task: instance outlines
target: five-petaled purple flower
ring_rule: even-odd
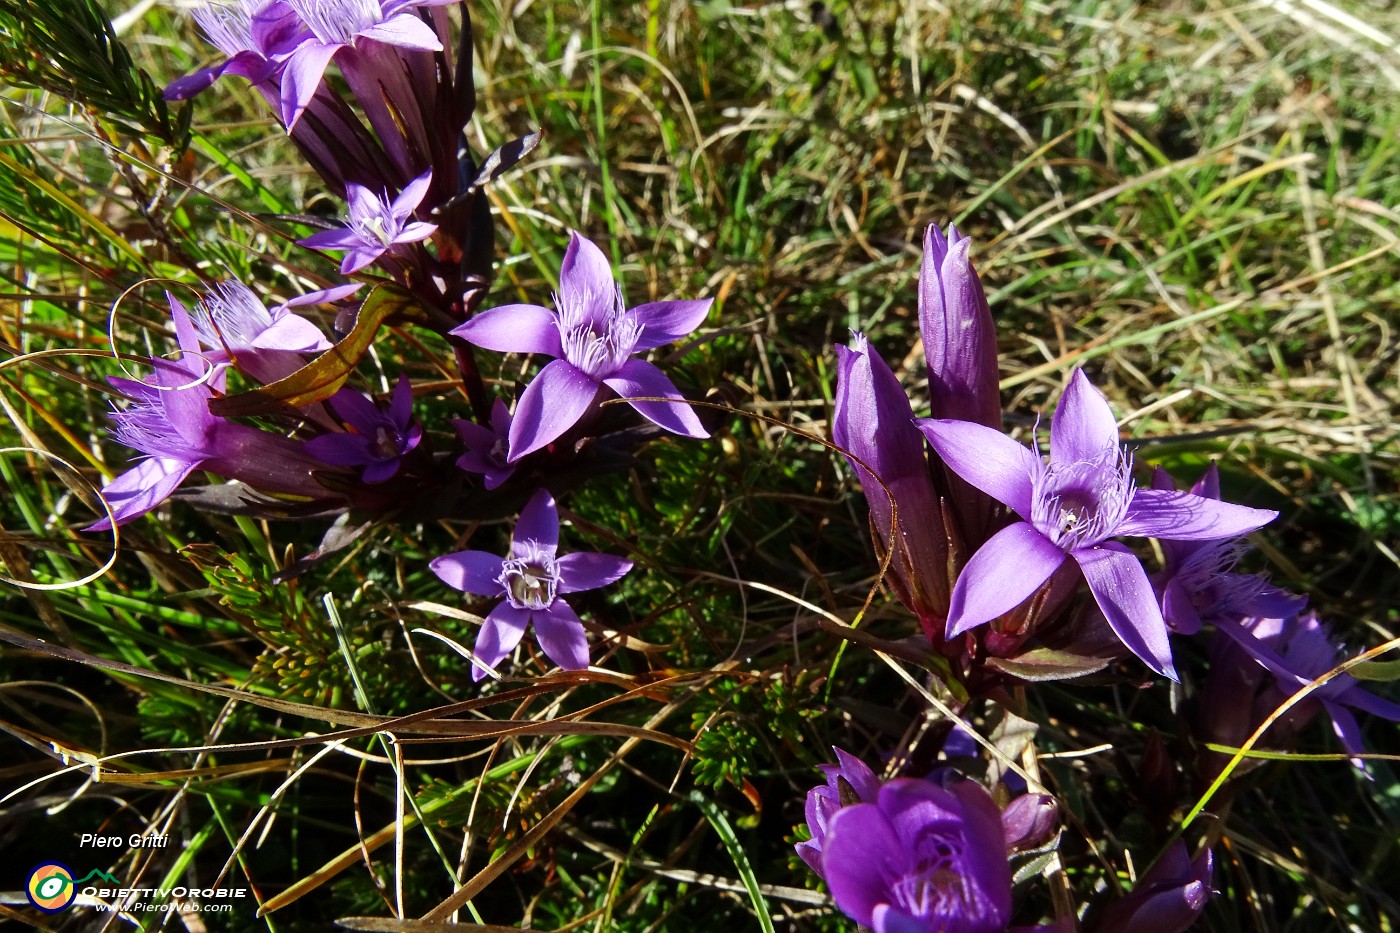
[[[227,57],[214,65],[200,69],[173,82],[167,87],[164,96],[172,100],[186,99],[200,93],[225,74],[240,76],[256,85],[275,80],[283,61],[305,37],[304,26],[284,0],[229,0],[229,2],[210,2],[194,10],[193,15],[207,39]]]
[[[384,483],[398,472],[403,458],[417,447],[422,438],[422,427],[412,420],[412,387],[407,375],[401,375],[386,411],[354,389],[340,389],[329,400],[329,406],[349,425],[350,431],[324,434],[306,441],[307,452],[326,463],[339,466],[364,466],[362,480],[368,484]]]
[[[1021,520],[1001,529],[976,552],[961,572],[952,593],[947,632],[949,639],[1009,612],[1035,592],[1069,558],[1077,562],[1101,611],[1125,646],[1155,670],[1176,680],[1166,624],[1143,565],[1126,547],[1109,539],[1118,536],[1152,536],[1169,540],[1205,540],[1238,537],[1276,518],[1277,512],[1249,508],[1176,491],[1135,488],[1128,456],[1120,445],[1116,422],[1105,398],[1076,370],[1053,416],[1048,465],[1038,454],[991,428],[970,422],[924,419],[918,423],[941,459],[960,477],[1011,508]]]
[[[509,433],[513,418],[506,404],[499,397],[493,404],[489,428],[466,420],[455,420],[454,425],[461,439],[469,448],[455,461],[458,467],[467,472],[484,474],[484,485],[488,490],[497,488],[514,474],[517,465],[508,461]]]
[[[379,195],[356,183],[347,184],[348,227],[320,232],[298,241],[301,245],[318,249],[339,249],[347,251],[340,266],[340,272],[347,275],[358,271],[374,262],[386,253],[393,253],[398,246],[422,241],[437,231],[437,225],[412,220],[413,214],[423,200],[431,183],[431,170],[414,179],[392,200],[386,195]]]
[[[1301,612],[1306,606],[1307,599],[1271,585],[1261,575],[1234,573],[1235,564],[1248,547],[1241,539],[1226,538],[1206,541],[1162,541],[1165,569],[1153,580],[1161,594],[1163,614],[1171,632],[1190,635],[1198,632],[1204,623],[1253,617],[1286,618]],[[1191,494],[1218,501],[1221,497],[1218,469],[1213,465],[1190,490]],[[1175,486],[1167,473],[1159,468],[1152,477],[1154,489],[1174,490]]]
[[[486,552],[468,550],[441,556],[431,562],[430,567],[447,585],[474,595],[504,598],[488,613],[475,643],[476,660],[480,666],[473,669],[473,680],[480,680],[517,646],[531,622],[543,653],[565,670],[581,670],[588,666],[588,644],[580,618],[562,597],[566,594],[599,588],[618,580],[632,568],[632,562],[611,555],[596,553],[557,554],[559,518],[553,497],[544,489],[537,491],[522,510],[514,531],[508,557],[502,558]]]
[[[541,370],[519,399],[510,432],[509,460],[514,461],[549,444],[569,430],[593,407],[604,386],[612,389],[647,419],[669,431],[698,439],[709,436],[672,382],[656,366],[631,356],[680,339],[698,327],[708,312],[712,299],[652,302],[626,309],[607,261],[596,245],[573,232],[561,267],[557,312],[535,305],[513,304],[486,310],[451,332],[473,344],[500,352],[537,353],[556,358]],[[643,401],[651,397],[675,401]]]
[[[836,904],[850,917],[879,933],[1003,933],[1011,917],[1011,874],[1000,813],[986,790],[970,780],[956,780],[946,787],[928,780],[900,778],[880,786],[875,800],[843,807],[830,817],[822,850],[822,870]]]

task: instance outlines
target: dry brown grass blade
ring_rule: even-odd
[[[0,639],[16,646],[98,668],[159,681],[252,704],[291,715],[353,727],[316,736],[217,747],[221,750],[288,748],[390,732],[456,738],[495,739],[508,736],[588,734],[593,735],[615,735],[657,741],[690,753],[692,746],[686,740],[638,727],[605,723],[579,722],[574,718],[599,706],[548,721],[489,721],[467,722],[444,719],[446,717],[501,702],[504,695],[451,704],[400,717],[383,717],[287,701],[209,684],[201,684],[52,644],[0,627]],[[562,683],[574,684],[576,679],[555,678],[548,679],[539,689],[527,688],[523,694],[546,692]]]
[[[508,849],[479,872],[470,880],[421,919],[427,921],[444,921],[476,896],[538,843],[597,783],[629,754],[641,740],[633,738],[629,740],[575,790],[536,824],[514,842]],[[675,700],[657,712],[646,724],[645,729],[654,729],[684,704],[682,700]]]

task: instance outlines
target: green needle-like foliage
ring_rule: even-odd
[[[95,0],[0,0],[0,73],[9,83],[51,92],[88,111],[111,118],[124,133],[148,135],[180,150],[188,144],[191,109],[184,107],[172,114],[159,88],[145,71],[136,66],[104,11]]]

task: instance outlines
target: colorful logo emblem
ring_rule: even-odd
[[[57,862],[46,862],[35,867],[31,872],[27,883],[26,892],[29,902],[39,910],[49,913],[54,913],[64,910],[72,904],[76,897],[77,888],[72,872],[67,866]]]

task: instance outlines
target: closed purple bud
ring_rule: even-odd
[[[1027,793],[1013,799],[1002,812],[1002,825],[1009,853],[1033,849],[1048,841],[1055,832],[1058,825],[1058,807],[1053,796]]]
[[[890,584],[897,597],[917,615],[932,638],[941,639],[949,600],[948,541],[941,518],[942,512],[929,475],[923,438],[914,421],[911,405],[893,372],[861,333],[853,334],[849,348],[838,346],[838,373],[832,425],[832,440],[846,452],[869,504],[876,546],[882,553],[890,542],[895,515],[891,500],[896,504],[899,528],[890,565]]]
[[[859,759],[839,748],[832,747],[840,764],[820,766],[827,779],[827,785],[814,787],[807,794],[805,814],[811,838],[795,846],[798,854],[813,871],[821,875],[821,855],[830,820],[840,808],[857,803],[871,803],[875,801],[879,788],[879,780],[872,770]]]
[[[1001,421],[995,329],[982,285],[969,260],[970,241],[950,225],[946,236],[934,225],[927,229],[920,277],[919,318],[927,365],[933,417],[969,421],[999,429]]]
[[[1181,933],[1191,926],[1199,916],[1212,893],[1211,882],[1213,859],[1209,848],[1191,860],[1185,842],[1179,840],[1138,881],[1131,893],[1104,911],[1094,929],[1106,933],[1129,930],[1133,933]]]

